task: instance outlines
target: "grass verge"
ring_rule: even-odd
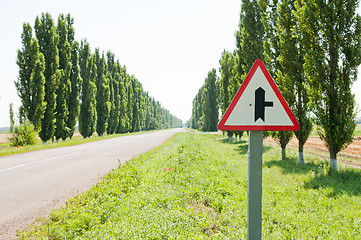
[[[177,135],[160,147],[128,162],[111,172],[89,191],[68,201],[64,208],[52,212],[49,218],[40,225],[35,225],[26,230],[19,232],[19,239],[246,239],[247,221],[247,187],[248,149],[247,142],[230,143],[221,135],[198,134],[186,133]],[[301,166],[297,165],[297,155],[288,152],[289,159],[282,161],[279,149],[264,146],[263,163],[263,239],[361,239],[361,170],[340,167],[339,173],[330,173],[326,163],[317,158],[306,159],[307,164]]]
[[[147,131],[143,132],[137,132],[121,134],[116,134],[99,136],[95,134],[92,137],[88,138],[84,138],[80,136],[75,136],[71,139],[67,139],[66,141],[59,140],[58,142],[53,142],[49,141],[43,144],[41,140],[39,140],[37,144],[30,146],[26,146],[14,147],[9,143],[0,144],[0,157],[14,154],[23,153],[39,150],[46,149],[61,147],[68,146],[76,145],[84,143],[102,140],[121,136],[137,134],[149,132],[153,132],[151,131]]]
[[[354,134],[354,136],[361,136],[361,124],[357,124]]]

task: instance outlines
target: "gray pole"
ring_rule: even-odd
[[[260,240],[262,231],[262,167],[262,163],[263,141],[263,131],[250,131],[249,137],[248,154],[248,215],[247,224],[248,222],[247,231],[247,240]]]

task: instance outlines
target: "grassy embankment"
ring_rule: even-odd
[[[42,225],[33,227],[27,232],[20,232],[20,239],[188,239],[246,239],[247,224],[247,169],[248,165],[247,142],[237,143],[229,143],[222,135],[187,134],[177,135],[162,146],[129,162],[110,173],[89,191],[69,201],[63,209],[55,210]],[[297,153],[289,152],[287,160],[281,161],[280,149],[264,146],[263,165],[263,239],[361,239],[361,170],[340,167],[339,173],[328,175],[328,165],[319,159],[307,157],[305,166],[297,166]]]
[[[84,143],[89,142],[97,141],[112,138],[122,136],[142,133],[146,133],[144,132],[132,132],[134,133],[117,134],[98,136],[95,132],[92,137],[88,138],[83,138],[83,137],[79,135],[75,136],[71,139],[66,139],[66,141],[58,140],[60,141],[56,142],[49,141],[45,143],[44,143],[39,139],[37,144],[30,146],[28,146],[12,147],[10,143],[6,143],[0,144],[0,157],[19,153],[23,153],[33,151],[52,148],[53,148],[76,145]],[[145,131],[148,132],[153,132],[151,131]]]

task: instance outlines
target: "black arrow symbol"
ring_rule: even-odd
[[[259,87],[255,92],[255,123],[260,117],[264,122],[265,120],[265,107],[273,107],[273,102],[268,101],[267,103],[265,100],[265,90],[261,87]]]

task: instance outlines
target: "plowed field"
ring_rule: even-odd
[[[355,136],[353,142],[345,149],[338,153],[337,158],[341,161],[348,165],[351,165],[356,167],[361,168],[361,136]],[[328,156],[328,150],[324,142],[318,137],[309,137],[305,145],[305,153],[309,150],[316,150],[311,153],[321,156]],[[287,146],[297,150],[298,148],[298,142],[297,138],[293,137],[290,142]],[[274,146],[278,146],[276,142],[270,137],[269,137],[263,141]],[[351,158],[354,161],[350,161]]]

